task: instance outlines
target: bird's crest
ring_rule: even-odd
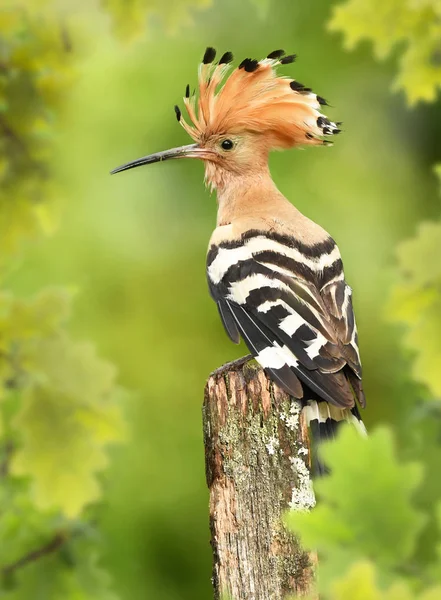
[[[278,75],[276,70],[278,66],[294,62],[296,55],[286,55],[283,50],[272,51],[264,60],[246,59],[227,77],[233,58],[232,52],[227,52],[215,63],[216,50],[208,47],[199,68],[199,93],[191,92],[187,84],[184,102],[191,122],[191,126],[184,120],[178,107],[175,107],[178,120],[190,136],[197,142],[203,142],[211,136],[249,131],[265,135],[271,148],[280,149],[303,145],[324,145],[332,143],[323,137],[340,133],[339,124],[332,122],[321,113],[322,106],[327,104],[325,100],[299,82],[291,78]]]

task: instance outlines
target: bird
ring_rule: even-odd
[[[207,47],[198,71],[198,94],[186,86],[184,101],[189,123],[184,117],[179,107],[175,106],[176,119],[195,143],[148,155],[117,167],[112,173],[170,159],[195,158],[205,162],[205,183],[217,196],[217,223],[208,246],[206,273],[210,295],[216,303],[223,326],[232,342],[239,343],[242,338],[253,356],[273,381],[294,398],[301,400],[313,438],[319,442],[334,438],[342,422],[351,422],[362,434],[366,431],[358,408],[366,405],[362,384],[362,372],[351,287],[346,283],[341,255],[337,244],[327,231],[304,215],[278,190],[269,172],[268,159],[270,151],[307,146],[332,146],[331,138],[341,132],[341,122],[333,122],[321,112],[328,102],[294,78],[280,74],[279,69],[294,62],[297,56],[277,49],[261,60],[246,58],[236,68],[232,68],[233,54],[226,51],[217,62],[215,48]]]

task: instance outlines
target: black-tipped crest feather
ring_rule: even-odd
[[[247,59],[243,62],[243,66],[245,69],[245,71],[250,73],[253,72],[258,69],[259,65],[259,62],[255,59]]]
[[[203,64],[208,64],[212,63],[215,58],[216,54],[216,50],[212,47],[207,47],[203,58]]]
[[[277,59],[282,57],[283,55],[284,57],[285,51],[282,49],[277,49],[279,50],[275,50],[268,54],[267,57],[269,59]]]
[[[233,56],[232,52],[228,51],[224,53],[219,61],[219,64],[227,64],[232,62],[234,57]]]
[[[291,54],[293,55],[287,55],[280,59],[280,63],[284,65],[287,64],[293,63],[296,60],[297,56],[296,54]]]
[[[281,149],[304,145],[322,145],[322,135],[331,135],[340,131],[337,125],[333,122],[318,124],[317,120],[321,113],[319,102],[323,104],[326,101],[300,82],[289,79],[277,73],[277,67],[291,63],[297,58],[295,54],[286,55],[282,49],[278,49],[268,54],[269,58],[260,60],[247,57],[228,75],[229,68],[224,68],[233,58],[232,52],[224,52],[218,62],[213,62],[216,55],[214,48],[207,47],[199,73],[199,96],[194,102],[188,85],[185,91],[185,107],[191,121],[191,125],[177,112],[177,117],[186,132],[197,142],[203,142],[212,136],[235,130],[247,130],[250,121],[268,138],[272,149]],[[287,96],[288,85],[293,92],[292,97]]]
[[[296,80],[290,82],[290,86],[293,91],[303,92],[306,91],[311,91],[311,89],[310,88],[306,88],[303,84],[298,81],[294,81]]]

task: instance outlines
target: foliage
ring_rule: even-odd
[[[113,600],[108,577],[99,566],[93,527],[87,524],[91,517],[89,505],[101,499],[103,486],[97,475],[107,466],[107,445],[122,438],[123,428],[114,381],[115,371],[111,365],[98,358],[92,344],[75,342],[65,328],[71,305],[71,293],[62,289],[48,288],[29,300],[20,299],[4,287],[0,291],[0,490],[0,596],[13,600],[42,597],[48,600],[59,598]],[[34,3],[29,1],[18,4],[8,1],[0,8],[0,278],[5,284],[18,264],[16,260],[25,243],[54,231],[57,225],[61,189],[52,168],[57,149],[57,129],[62,109],[75,79],[73,43],[67,25],[49,2]]]
[[[372,42],[374,52],[377,58],[382,59],[391,56],[398,46],[400,50],[399,71],[394,83],[394,88],[405,92],[410,106],[420,101],[431,102],[435,100],[438,91],[441,87],[441,2],[437,0],[349,0],[335,8],[329,26],[330,31],[341,31],[344,35],[346,48],[351,49],[360,41],[366,39]]]
[[[410,587],[403,581],[395,583],[390,587],[384,591],[380,590],[377,585],[378,575],[377,575],[374,561],[360,561],[359,563],[355,563],[345,577],[338,578],[332,583],[329,596],[330,600],[435,600],[441,596],[441,586],[433,586],[421,593],[416,595]]]
[[[319,585],[326,600],[393,600],[427,600],[441,597],[441,487],[434,471],[439,463],[439,400],[441,396],[439,333],[441,329],[441,270],[437,259],[441,251],[441,223],[426,222],[419,225],[415,238],[400,243],[397,250],[398,261],[396,278],[387,307],[388,318],[405,326],[403,342],[412,358],[412,378],[424,386],[419,392],[427,402],[397,405],[397,426],[377,429],[366,440],[348,428],[331,444],[322,449],[324,458],[332,473],[315,484],[319,502],[313,513],[287,516],[288,525],[300,534],[308,547],[318,548],[320,565]],[[381,59],[390,55],[400,41],[407,43],[395,86],[404,89],[410,106],[420,100],[433,101],[441,84],[441,67],[437,58],[441,47],[441,29],[439,25],[441,5],[438,1],[412,2],[350,0],[334,10],[329,29],[344,31],[346,47],[350,49],[361,39],[371,39],[376,57]],[[398,421],[406,423],[405,449],[399,450],[393,440],[399,435]],[[404,456],[413,458],[413,463],[404,462]]]
[[[423,478],[423,460],[407,463],[400,459],[392,437],[391,428],[378,428],[367,438],[361,437],[356,431],[347,426],[335,441],[322,447],[322,454],[331,471],[330,475],[316,482],[315,487],[319,504],[309,513],[289,513],[286,517],[287,526],[300,535],[305,546],[318,551],[319,561],[318,587],[324,600],[343,600],[347,599],[373,600],[437,598],[441,588],[441,492],[439,484],[436,485],[435,516],[433,520],[433,500],[422,500],[428,480],[433,478],[433,469]],[[432,439],[426,438],[429,453]],[[427,524],[433,535],[427,536]],[[424,556],[420,555],[424,545]]]
[[[206,44],[233,49],[238,56],[261,55],[277,47],[294,48],[302,58],[293,71],[337,102],[348,131],[332,153],[287,153],[272,157],[272,170],[278,183],[299,208],[334,233],[343,249],[347,274],[354,287],[369,402],[367,420],[384,419],[383,406],[407,427],[393,435],[384,429],[374,434],[379,450],[369,441],[341,441],[346,452],[334,469],[336,481],[348,494],[340,500],[332,476],[322,493],[329,514],[311,513],[327,522],[302,523],[302,532],[313,544],[320,524],[329,558],[321,556],[322,579],[329,581],[330,599],[430,598],[439,583],[437,508],[441,500],[435,471],[439,466],[439,409],[430,402],[418,405],[399,356],[397,337],[376,315],[388,293],[388,277],[382,269],[397,240],[425,215],[426,157],[417,148],[436,142],[437,115],[426,122],[424,112],[389,114],[380,68],[359,72],[359,55],[342,57],[337,40],[322,33],[330,2],[319,0],[313,5],[285,0],[251,0],[245,3],[204,0],[95,0],[3,0],[0,10],[0,422],[0,570],[0,596],[6,600],[114,600],[114,588],[123,600],[205,598],[210,594],[205,489],[201,449],[199,400],[204,378],[210,370],[244,351],[227,343],[207,294],[203,274],[203,255],[216,208],[202,192],[200,165],[166,165],[114,181],[107,170],[132,156],[185,142],[171,110],[187,81],[194,81],[196,65]],[[334,8],[334,29],[343,30],[353,44],[368,35],[379,53],[401,56],[398,82],[412,102],[434,98],[439,79],[436,20],[431,18],[440,3],[359,0]],[[388,314],[405,326],[404,338],[420,396],[439,396],[435,364],[438,290],[436,264],[437,225],[424,225],[416,239],[400,247],[398,281]],[[113,367],[97,358],[91,344],[76,341],[92,335],[101,351],[116,360],[125,383],[139,391],[131,409],[130,442],[111,456],[107,447],[124,436]],[[34,292],[51,281],[82,289],[71,318],[71,294],[59,287]],[[350,456],[351,480],[357,491],[352,504],[343,469]],[[423,262],[432,264],[423,281],[417,273]],[[382,528],[378,541],[367,526]],[[381,523],[380,499],[389,523]],[[389,538],[400,539],[396,554]],[[365,86],[377,93],[373,104]],[[405,517],[413,527],[399,529]],[[59,230],[61,199],[64,219]]]
[[[404,344],[414,355],[412,371],[414,379],[424,384],[433,398],[441,398],[441,379],[440,375],[441,351],[439,336],[441,329],[441,264],[437,259],[441,253],[441,222],[426,222],[418,225],[418,231],[415,237],[400,244],[397,250],[399,280],[395,286],[390,302],[389,313],[392,320],[405,324]],[[441,168],[437,167],[438,173],[441,177]]]
[[[411,556],[415,548],[415,537],[421,532],[422,516],[411,507],[410,500],[422,478],[421,466],[416,464],[400,465],[395,455],[390,433],[387,429],[377,430],[368,438],[361,437],[357,432],[348,428],[342,434],[340,440],[325,450],[326,462],[335,475],[317,481],[315,487],[320,502],[311,514],[291,514],[289,518],[308,546],[316,548],[327,557],[327,566],[332,574],[339,571],[338,567],[357,556],[375,559],[378,568],[386,572],[391,569],[398,570]],[[335,547],[340,548],[341,552],[335,552]],[[370,479],[366,483],[367,472]]]
[[[52,173],[51,165],[56,151],[56,118],[74,78],[72,66],[72,42],[66,29],[58,17],[50,10],[42,11],[30,6],[21,8],[9,0],[0,7],[0,205],[0,274],[10,263],[10,254],[17,251],[22,240],[32,238],[43,232],[50,232],[57,223],[56,202],[60,192]]]
[[[70,298],[66,291],[51,289],[42,292],[33,300],[23,301],[6,292],[0,293],[0,348],[1,356],[0,369],[3,458],[0,488],[2,511],[0,518],[1,549],[0,564],[4,574],[3,583],[9,590],[12,584],[8,566],[34,550],[46,545],[54,536],[63,535],[62,545],[85,545],[82,541],[86,506],[100,499],[103,490],[96,476],[107,464],[106,448],[109,443],[120,440],[123,433],[121,416],[116,401],[113,367],[97,358],[92,345],[71,341],[63,325],[69,310]],[[45,598],[99,598],[101,593],[96,586],[90,595],[86,591],[91,577],[102,579],[95,559],[91,554],[95,540],[89,534],[89,548],[78,555],[77,562],[60,570],[56,565],[64,560],[60,557],[51,563],[57,575],[45,592]],[[44,585],[42,570],[37,568],[24,579],[14,578],[17,583],[11,598],[27,598],[27,589]],[[70,542],[75,535],[79,542]]]
[[[145,31],[148,18],[159,18],[164,24],[167,29],[172,32],[192,22],[192,12],[196,10],[201,10],[211,6],[213,0],[172,0],[165,2],[158,0],[132,0],[129,2],[122,0],[101,0],[103,6],[111,15],[113,25],[116,35],[124,39],[130,39],[142,35]]]
[[[422,481],[422,465],[417,463],[403,463],[399,461],[389,428],[378,429],[368,438],[361,437],[358,432],[347,427],[335,442],[324,448],[323,455],[333,474],[316,482],[316,491],[319,501],[317,507],[310,513],[288,515],[288,525],[300,534],[307,547],[317,549],[320,557],[320,585],[324,594],[336,585],[336,579],[344,575],[351,579],[349,571],[358,561],[371,561],[376,566],[379,582],[390,585],[407,574],[412,573],[412,579],[417,576],[420,585],[430,580],[432,572],[428,569],[415,572],[414,554],[426,519],[415,503],[416,492]]]
[[[207,9],[213,5],[213,0],[171,0],[166,3],[159,0],[132,0],[128,3],[124,0],[101,0],[102,6],[111,15],[113,28],[117,36],[123,40],[133,40],[144,34],[147,24],[152,21],[161,22],[169,33],[175,33],[179,30],[192,24],[196,13]],[[265,18],[270,8],[270,0],[250,0],[261,18]]]

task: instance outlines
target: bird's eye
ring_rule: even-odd
[[[234,144],[232,140],[230,139],[224,139],[221,143],[221,145],[222,149],[226,150],[230,150],[233,148]]]

